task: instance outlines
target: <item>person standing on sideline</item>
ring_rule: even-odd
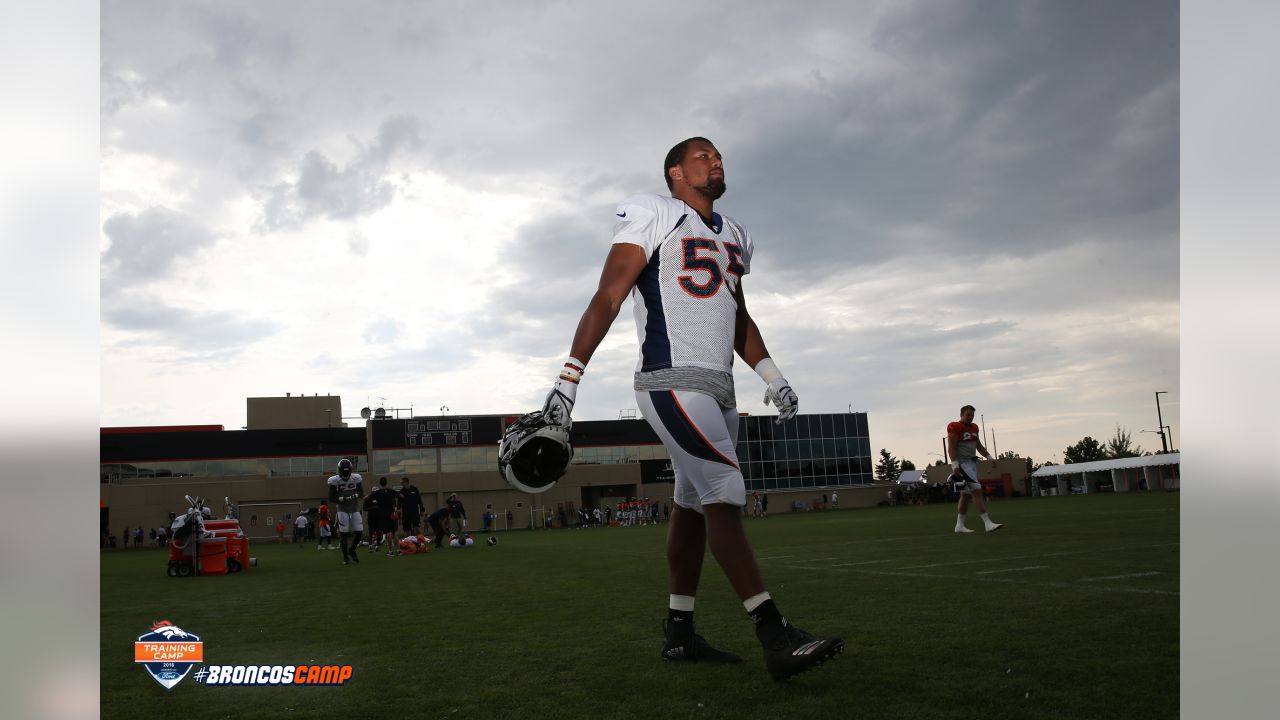
[[[975,409],[971,404],[961,407],[960,420],[949,423],[947,427],[947,442],[948,454],[952,463],[952,481],[961,494],[957,504],[957,515],[954,533],[973,533],[965,525],[965,517],[970,498],[977,508],[987,533],[1002,529],[1003,524],[995,523],[989,518],[981,484],[977,481],[976,452],[990,461],[991,455],[979,440],[980,429],[973,421]]]
[[[418,534],[421,528],[422,514],[425,507],[419,489],[412,485],[408,477],[402,477],[399,493],[399,503],[403,528],[406,536]]]
[[[450,516],[454,522],[455,530],[460,533],[466,528],[467,522],[467,518],[465,509],[456,492],[451,493],[446,503],[450,510]]]
[[[354,468],[350,459],[344,458],[338,462],[337,473],[327,479],[329,502],[337,506],[337,524],[344,565],[359,562],[357,551],[363,531],[363,518],[360,512],[360,501],[363,494],[362,476],[358,473],[353,472]]]
[[[332,549],[331,542],[330,515],[329,505],[323,502],[319,506],[317,516],[317,526],[318,532],[317,545],[317,549]]]
[[[296,544],[304,542],[307,532],[308,520],[305,513],[299,513],[296,518],[293,538],[292,542]]]
[[[387,545],[386,557],[392,557],[399,554],[399,542],[396,529],[397,521],[396,515],[399,496],[398,492],[388,486],[388,479],[384,476],[379,479],[379,484],[370,495],[371,503],[369,518],[372,532],[378,537],[376,543],[371,541],[369,548],[371,553],[378,549],[384,541]]]
[[[695,631],[692,611],[707,545],[754,623],[769,675],[780,681],[829,660],[844,649],[841,638],[810,635],[787,621],[768,592],[744,527],[745,484],[735,452],[738,422],[732,365],[735,352],[761,377],[766,386],[765,402],[777,405],[780,424],[798,413],[798,397],[772,360],[758,327],[747,311],[742,279],[751,270],[753,239],[737,221],[713,211],[714,202],[726,191],[724,165],[718,149],[706,138],[693,137],[674,145],[664,159],[663,176],[672,197],[644,194],[631,196],[616,206],[613,243],[604,264],[598,287],[576,329],[569,355],[542,409],[544,421],[569,429],[579,381],[627,297],[632,296],[641,348],[633,383],[639,408],[665,445],[675,470],[675,495],[667,536],[669,604],[661,654],[663,661],[737,663],[741,657],[715,647]]]

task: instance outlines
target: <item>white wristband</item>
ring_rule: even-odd
[[[755,365],[754,370],[763,380],[766,384],[770,384],[775,380],[782,378],[781,373],[772,359],[767,356]]]
[[[582,373],[585,372],[585,364],[571,356],[566,362],[563,367],[560,374],[560,379],[566,380],[576,384],[580,382]]]

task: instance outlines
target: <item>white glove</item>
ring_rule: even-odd
[[[771,358],[766,357],[758,362],[753,369],[767,384],[764,400],[765,405],[772,403],[777,407],[779,414],[775,422],[779,424],[786,420],[794,418],[798,411],[798,399],[794,391],[782,376],[776,365]]]
[[[783,378],[779,377],[769,383],[765,393],[764,402],[767,406],[771,401],[777,408],[779,413],[775,423],[779,424],[796,416],[798,412],[798,397],[787,381]]]
[[[955,460],[951,462],[952,471],[956,471],[960,470],[960,460]]]
[[[542,408],[543,418],[548,424],[557,425],[568,429],[572,426],[571,413],[576,401],[576,393],[585,365],[571,356],[565,364],[547,397]]]

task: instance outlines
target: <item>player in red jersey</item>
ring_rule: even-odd
[[[318,539],[317,549],[333,549],[331,545],[331,540],[332,534],[330,526],[331,519],[329,507],[326,503],[322,503],[318,509],[317,517]]]
[[[961,493],[957,506],[956,533],[973,533],[965,525],[965,517],[970,497],[978,510],[987,532],[999,530],[1004,524],[995,523],[989,518],[981,486],[977,479],[976,457],[978,452],[990,461],[991,456],[980,440],[980,429],[973,421],[975,409],[971,404],[961,407],[961,419],[947,424],[947,447],[952,466],[952,481]]]

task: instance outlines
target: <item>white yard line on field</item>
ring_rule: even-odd
[[[950,580],[962,580],[967,579],[988,582],[1025,585],[1097,592],[1124,593],[1178,597],[1180,592],[1145,588],[1140,588],[1124,585],[1082,584],[1074,582],[1048,582],[999,577],[993,577],[989,575],[953,575],[937,573],[909,572],[902,571],[823,566],[784,564],[779,567],[810,571],[815,569],[839,572],[850,572],[870,575],[896,577],[909,577]]]
[[[1005,560],[1034,559],[1096,553],[1096,548],[1042,554],[998,557],[941,563],[934,563],[921,565],[903,566],[900,570],[911,570],[962,565],[979,563],[996,562]],[[1179,543],[1161,543],[1150,545],[1124,547],[1117,550],[1128,550],[1147,549],[1179,545]]]
[[[981,571],[974,573],[977,575],[984,575],[1011,572],[1015,572],[1047,568],[1049,566],[1043,565],[1037,565],[1033,566],[1028,566],[1017,568],[998,569],[996,570]]]
[[[1078,582],[1091,582],[1112,580],[1152,576],[1162,574],[1158,571],[1145,572],[1117,575],[1083,578]]]

